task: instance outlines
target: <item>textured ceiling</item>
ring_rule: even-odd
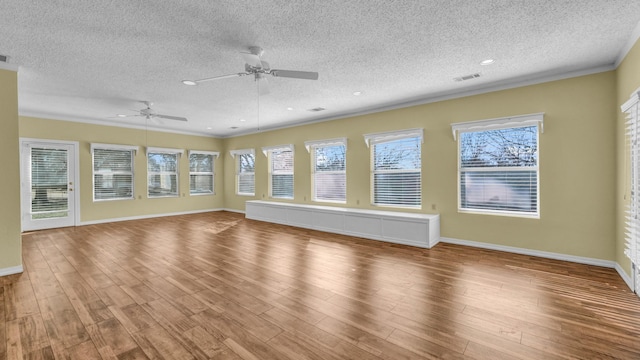
[[[372,0],[342,1],[281,0],[263,1],[228,0],[207,1],[197,0],[129,1],[82,0],[70,1],[3,0],[0,6],[0,54],[10,56],[9,62],[19,66],[19,110],[22,115],[130,126],[160,127],[171,131],[226,136],[320,120],[407,103],[418,102],[566,74],[610,69],[637,35],[640,18],[640,0],[540,0],[424,1]],[[270,94],[258,96],[257,84],[251,76],[225,79],[193,86],[182,85],[181,79],[197,79],[245,71],[240,52],[256,45],[265,49],[263,57],[273,68],[320,72],[318,81],[269,77]],[[115,118],[116,114],[134,114],[145,106],[139,101],[153,101],[155,112],[189,118],[188,122],[151,120],[147,125],[143,117]],[[480,72],[481,77],[459,83],[452,80],[457,77]],[[495,58],[495,64],[481,67],[480,60]],[[307,110],[318,107],[327,108],[320,113]]]

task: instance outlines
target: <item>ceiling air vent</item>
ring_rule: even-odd
[[[308,110],[308,111],[313,112],[318,112],[326,110],[327,109],[320,107],[316,107],[318,108],[313,108]]]
[[[463,81],[474,79],[480,77],[480,75],[479,73],[475,73],[473,74],[465,75],[460,77],[454,78],[454,81],[458,82]]]
[[[6,62],[4,63],[8,62],[9,57],[5,55],[0,55],[0,62]]]

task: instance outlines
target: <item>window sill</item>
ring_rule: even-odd
[[[465,214],[482,215],[497,216],[510,217],[514,217],[530,219],[540,219],[540,213],[531,214],[515,212],[491,210],[484,210],[458,209],[458,213]]]

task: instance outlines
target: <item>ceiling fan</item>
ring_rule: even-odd
[[[311,80],[318,80],[318,72],[272,69],[269,64],[261,59],[264,50],[260,47],[256,46],[249,47],[249,52],[240,52],[245,62],[245,71],[243,72],[195,80],[183,80],[182,83],[186,85],[198,85],[199,83],[235,77],[240,77],[248,75],[253,75],[258,84],[260,93],[263,94],[268,93],[266,74],[276,77],[280,77]]]
[[[122,118],[131,117],[144,117],[147,121],[155,118],[162,119],[174,120],[179,121],[188,121],[186,117],[181,117],[165,115],[156,113],[151,107],[153,104],[153,102],[147,101],[142,101],[140,102],[146,105],[145,109],[138,110],[139,113],[134,115],[118,114],[117,116]]]

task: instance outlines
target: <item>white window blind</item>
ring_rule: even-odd
[[[31,177],[31,216],[33,220],[67,216],[69,212],[69,177],[68,168],[69,156],[67,150],[63,149],[57,149],[34,145],[30,147]]]
[[[373,205],[408,207],[420,208],[422,187],[421,182],[421,145],[423,141],[423,129],[410,129],[408,130],[363,135],[366,143],[370,145],[372,164],[371,168],[372,200]]]
[[[640,88],[631,95],[629,100],[622,105],[621,110],[626,113],[627,123],[627,134],[629,142],[630,160],[630,202],[627,210],[626,229],[626,240],[625,255],[632,261],[635,281],[634,285],[636,292],[640,287],[640,185]]]
[[[91,143],[93,167],[93,201],[132,199],[134,198],[134,156],[139,147],[125,145],[103,144]]]
[[[189,153],[190,179],[190,195],[201,195],[214,194],[214,171],[215,167],[214,160],[219,156],[218,152],[190,150]]]
[[[454,134],[458,133],[458,146],[459,211],[519,216],[539,217],[539,190],[538,141],[539,127],[542,122],[542,114],[528,116],[474,122],[453,124]]]
[[[269,162],[269,196],[273,198],[293,199],[294,187],[294,158],[293,145],[280,145],[282,146],[270,147],[265,147],[261,150],[267,155]]]
[[[147,149],[148,197],[179,197],[179,186],[178,182],[179,178],[179,157],[184,151],[180,149],[152,148]]]
[[[343,203],[346,202],[346,138],[335,139],[305,142],[305,146],[311,154],[312,158],[312,178],[313,200],[316,201],[339,202]]]
[[[230,153],[236,160],[236,195],[255,196],[255,153],[254,149],[243,149],[239,150],[231,150]]]

